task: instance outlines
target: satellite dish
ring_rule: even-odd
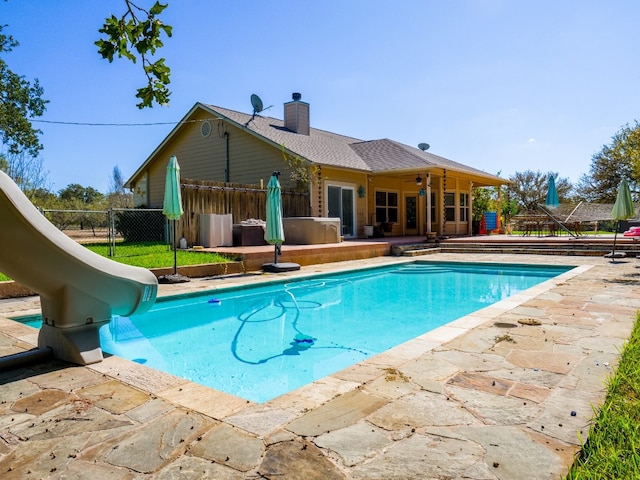
[[[418,146],[419,149],[423,151],[425,151],[429,149],[430,147],[430,145],[426,143],[419,143]]]
[[[259,96],[255,94],[251,94],[251,103],[253,107],[254,113],[253,111],[254,114],[259,113],[263,110],[263,103]]]

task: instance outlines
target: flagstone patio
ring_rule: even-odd
[[[408,479],[430,478],[509,479],[556,479],[565,474],[588,431],[594,408],[604,399],[607,378],[614,373],[622,344],[629,335],[640,305],[640,260],[629,258],[615,264],[604,258],[531,255],[437,253],[424,258],[430,260],[575,265],[576,269],[362,362],[264,404],[256,404],[113,356],[84,368],[54,360],[0,371],[0,471],[3,478],[152,479]],[[374,265],[414,260],[381,256],[365,260],[305,266],[299,272],[198,279],[185,284],[160,285],[161,296]],[[37,296],[0,301],[0,356],[33,348],[37,334],[34,330],[7,317],[38,311]]]

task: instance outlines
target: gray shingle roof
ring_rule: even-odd
[[[354,143],[362,140],[337,134],[314,128],[310,129],[310,135],[297,134],[285,128],[283,120],[257,115],[252,120],[252,115],[246,114],[216,106],[206,105],[207,108],[241,125],[246,125],[247,129],[279,145],[284,145],[285,148],[314,163],[367,171],[371,170],[367,164],[349,146]]]
[[[435,167],[450,169],[459,172],[466,172],[471,174],[487,176],[487,173],[460,163],[403,144],[389,139],[382,139],[356,143],[350,145],[374,172],[385,172],[394,170],[409,169],[415,169]]]
[[[375,173],[438,167],[490,178],[497,181],[503,181],[500,178],[482,171],[392,140],[385,139],[366,141],[310,127],[310,135],[295,133],[285,128],[283,120],[260,115],[255,116],[216,106],[199,104],[203,107],[218,115],[245,127],[256,134],[278,145],[284,145],[286,149],[316,164],[347,168]]]

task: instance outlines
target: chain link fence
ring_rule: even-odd
[[[115,208],[106,210],[41,210],[45,217],[68,236],[81,244],[107,244],[109,248],[109,257],[117,257],[117,248],[119,243],[146,243],[169,244],[171,232],[168,221],[160,209],[136,209]]]

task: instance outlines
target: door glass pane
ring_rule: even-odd
[[[341,187],[328,186],[328,197],[327,201],[328,211],[328,217],[337,218],[341,217]]]
[[[417,229],[417,198],[412,196],[410,197],[406,197],[406,210],[405,214],[406,218],[406,229]]]
[[[397,223],[398,221],[398,208],[392,207],[390,207],[387,212],[388,216],[388,221],[391,223]]]
[[[437,208],[437,195],[435,191],[432,191],[431,194],[430,198],[431,208],[431,219],[432,223],[438,223]]]
[[[444,197],[445,205],[445,221],[455,221],[455,193],[445,193]]]
[[[354,192],[352,189],[348,189],[344,188],[342,191],[342,236],[352,236],[354,233],[354,207],[353,209],[354,201]]]

